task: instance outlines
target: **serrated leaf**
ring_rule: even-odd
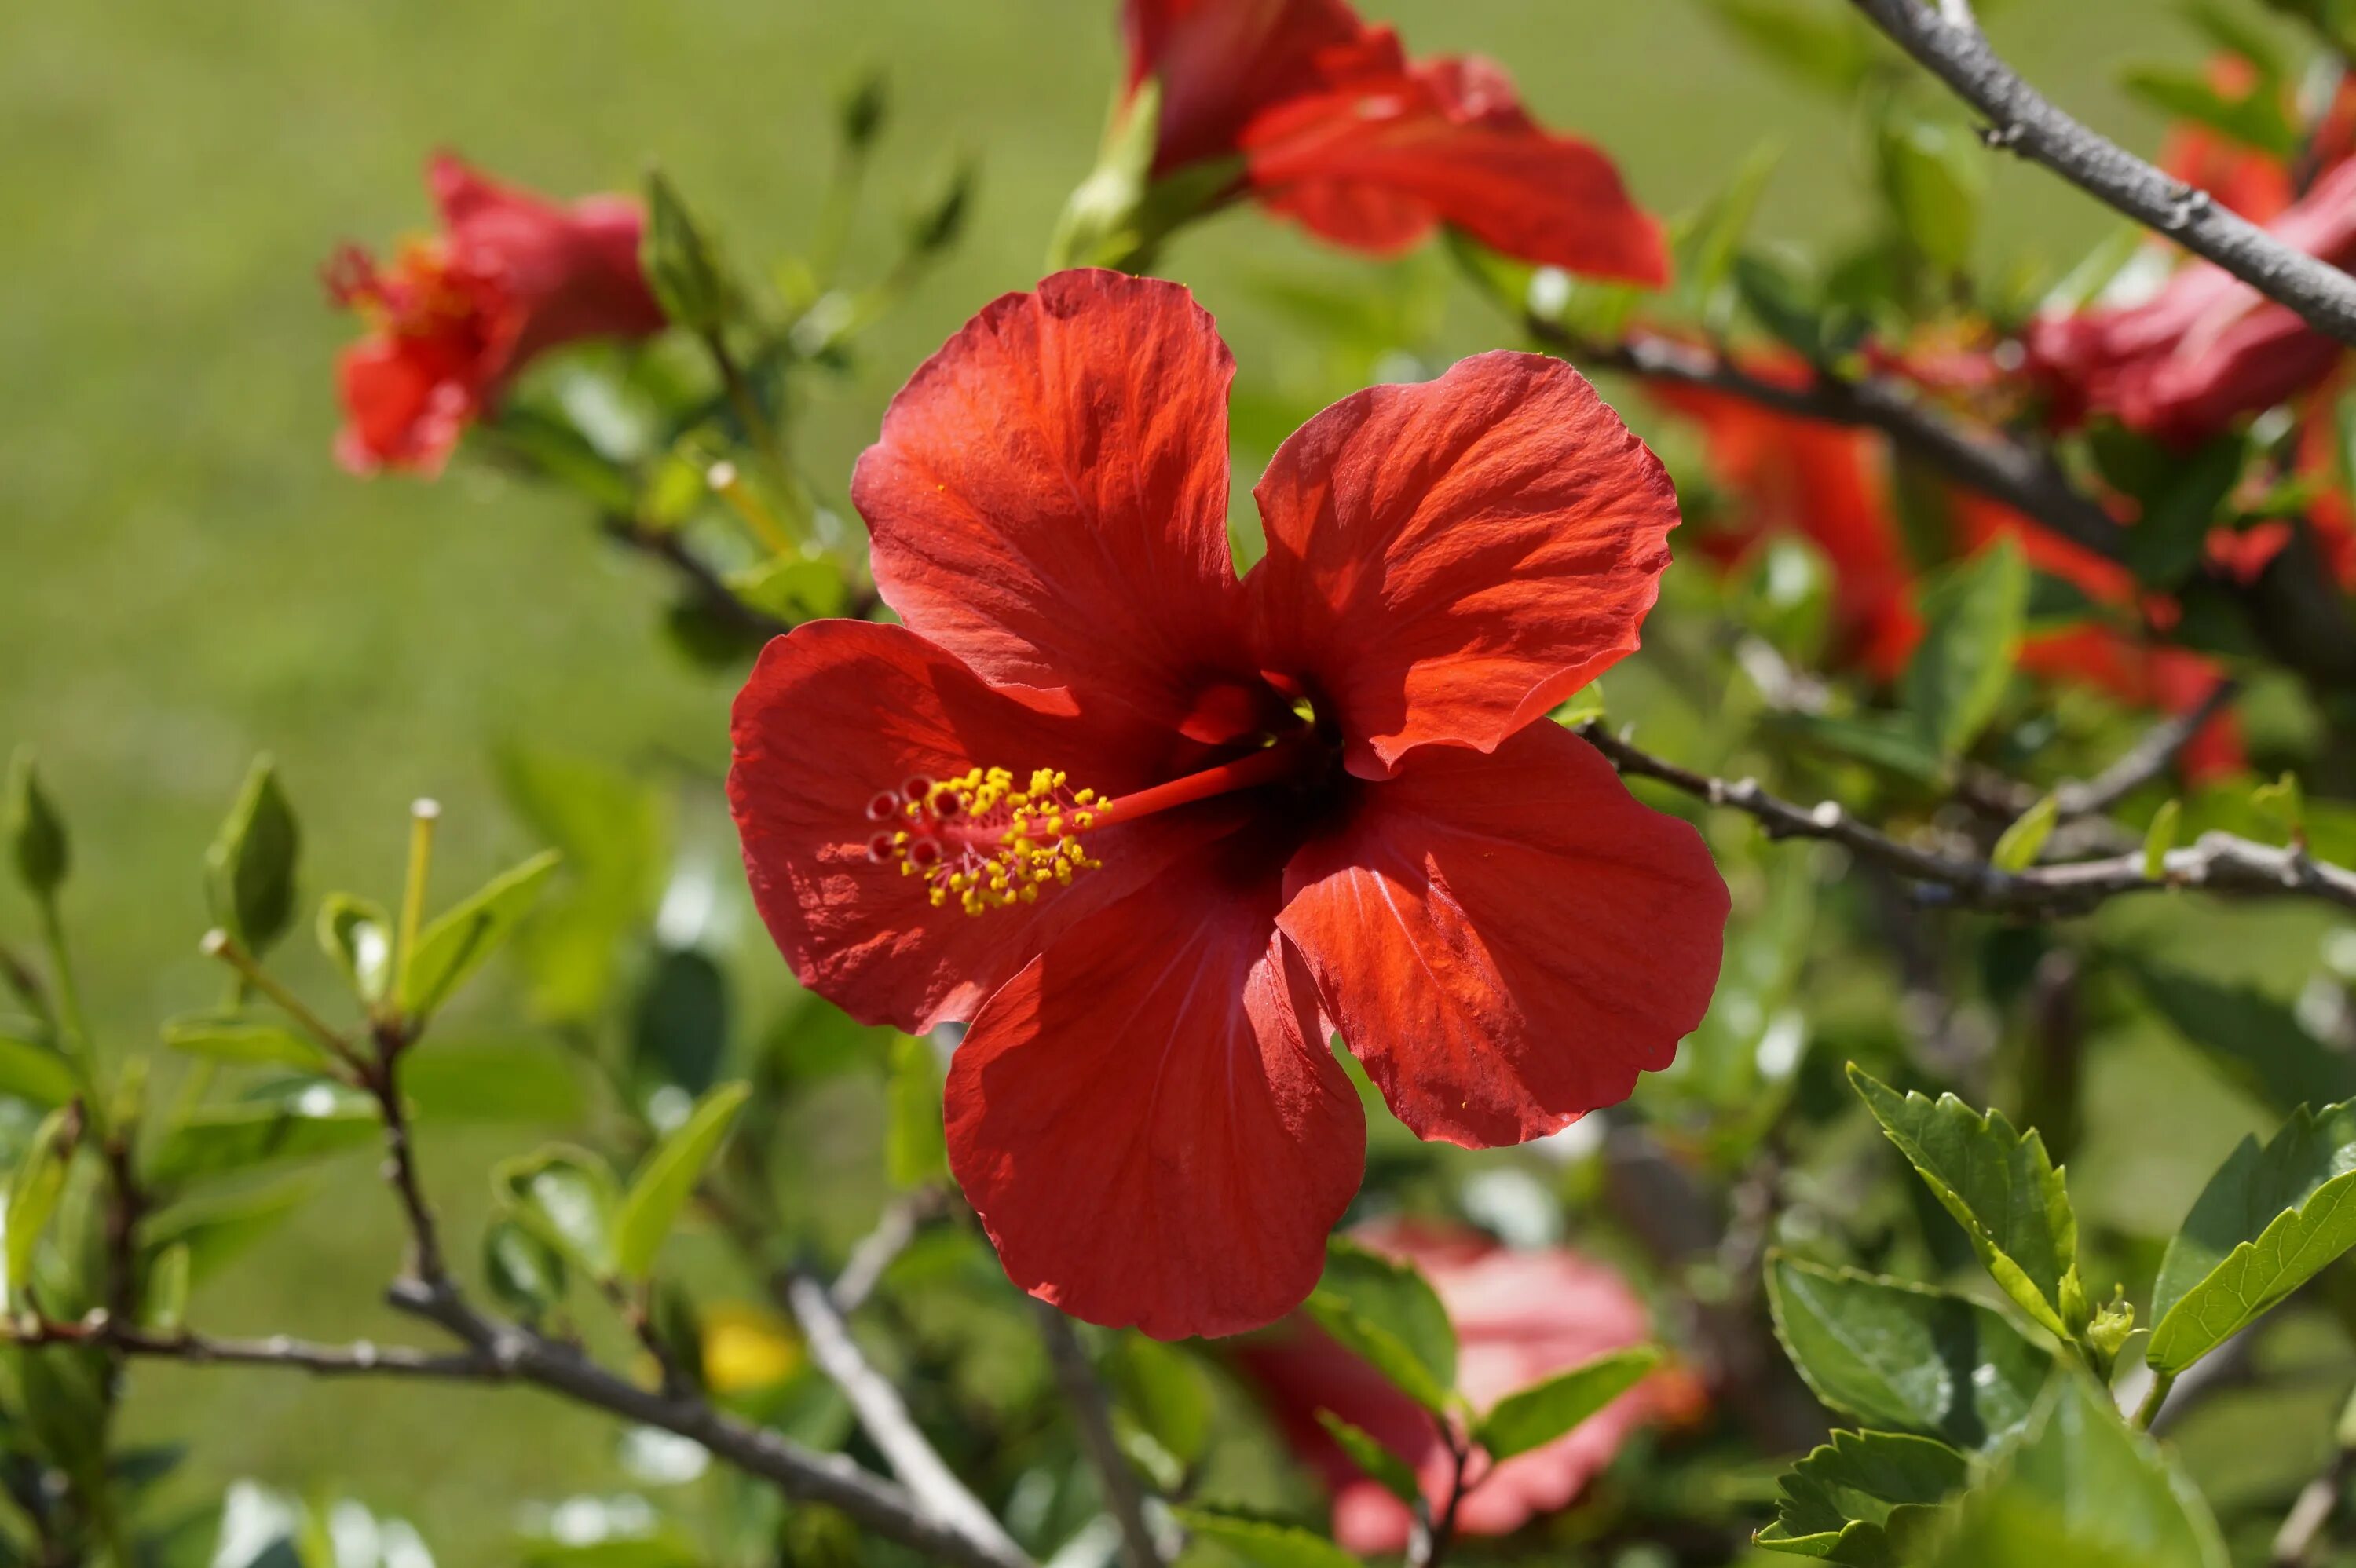
[[[897,1187],[911,1188],[943,1179],[948,1176],[943,1086],[939,1064],[927,1040],[902,1033],[892,1040],[888,1084],[885,1158],[887,1177]]]
[[[1494,1459],[1502,1461],[1551,1443],[1587,1421],[1636,1385],[1661,1363],[1662,1350],[1648,1345],[1611,1352],[1505,1396],[1475,1424],[1474,1435]]]
[[[277,942],[292,923],[295,910],[295,874],[300,841],[298,826],[269,757],[258,758],[246,777],[233,808],[206,856],[206,888],[213,923],[230,932],[252,955],[261,955]]]
[[[1420,1499],[1419,1487],[1413,1469],[1370,1434],[1331,1411],[1321,1409],[1314,1413],[1318,1422],[1359,1470],[1412,1509]]]
[[[1944,1503],[1972,1480],[1973,1462],[1956,1450],[1933,1439],[1905,1434],[1841,1431],[1800,1460],[1780,1478],[1775,1520],[1754,1538],[1761,1548],[1843,1564],[1849,1568],[1903,1568],[1906,1548]]]
[[[402,993],[412,1016],[429,1018],[511,933],[537,900],[562,859],[556,852],[548,850],[499,875],[468,899],[435,921],[421,933],[415,952],[407,958]]]
[[[1965,752],[1993,716],[2012,671],[2025,624],[2029,583],[2026,562],[2018,545],[2006,539],[1940,576],[1923,595],[1924,632],[1902,679],[1902,698],[1923,741],[1945,757]]]
[[[0,1272],[0,1305],[19,1306],[30,1271],[34,1252],[58,1208],[64,1190],[72,1154],[82,1127],[79,1108],[67,1104],[50,1112],[41,1122],[25,1153],[6,1180],[5,1206],[0,1206],[0,1262],[5,1262],[5,1272]]]
[[[2021,1568],[2027,1564],[2067,1564],[2071,1568],[2225,1568],[2227,1558],[2213,1520],[2199,1494],[2149,1439],[2127,1427],[2104,1392],[2082,1375],[2060,1377],[2035,1413],[2029,1434],[1990,1480],[1965,1496],[1957,1525],[1932,1562],[1939,1568]]]
[[[320,946],[347,979],[357,999],[365,1007],[372,1007],[389,994],[393,926],[388,914],[376,903],[337,891],[327,895],[320,905],[316,929]]]
[[[1998,1312],[1963,1296],[1850,1270],[1829,1268],[1778,1254],[1770,1259],[1766,1280],[1777,1335],[1802,1376],[1826,1404],[1872,1425],[1934,1436],[1965,1450],[1987,1453],[2021,1428],[2054,1364],[2051,1355],[2030,1341]]]
[[[40,783],[32,750],[24,747],[15,753],[7,778],[5,814],[0,814],[0,828],[5,828],[17,877],[26,889],[39,900],[52,897],[70,869],[70,841],[63,821]]]
[[[1253,1568],[1359,1568],[1359,1560],[1336,1544],[1300,1526],[1270,1520],[1190,1506],[1172,1510],[1193,1536],[1219,1546]]]
[[[2356,1243],[2356,1101],[2313,1112],[2298,1109],[2264,1147],[2246,1136],[2211,1179],[2166,1252],[2154,1290],[2147,1361],[2157,1371],[2179,1373],[2280,1301]]]
[[[2064,1340],[2073,1336],[2072,1318],[2083,1318],[2086,1303],[2077,1267],[2077,1226],[2061,1172],[2053,1168],[2038,1131],[2017,1132],[2000,1112],[1976,1113],[1951,1093],[1933,1101],[1917,1093],[1900,1093],[1850,1064],[1849,1080],[1889,1137],[1964,1230],[1983,1264],[2008,1296],[2036,1322]]]
[[[493,1188],[510,1217],[593,1277],[601,1280],[614,1277],[616,1214],[621,1199],[611,1171],[594,1154],[560,1144],[500,1164],[492,1172]]]
[[[230,1064],[288,1066],[308,1072],[325,1072],[333,1060],[320,1044],[308,1036],[273,1023],[234,1018],[190,1016],[166,1021],[161,1033],[165,1045],[185,1053]]]
[[[719,1085],[701,1100],[688,1118],[661,1140],[643,1163],[617,1211],[614,1227],[615,1271],[626,1279],[645,1279],[663,1242],[668,1237],[752,1091],[747,1084],[737,1083]]]
[[[153,1149],[148,1167],[148,1180],[159,1188],[236,1174],[297,1160],[327,1157],[376,1143],[381,1128],[374,1101],[327,1083],[312,1083],[267,1099],[199,1107],[182,1117]]]
[[[2034,865],[2058,824],[2059,797],[2050,794],[2042,797],[2007,827],[1991,850],[1990,862],[1996,869],[2009,873],[2020,872]]]
[[[10,1033],[0,1033],[0,1095],[22,1100],[44,1110],[65,1104],[80,1093],[80,1082],[71,1065],[62,1055],[42,1043]]]
[[[1305,1308],[1333,1337],[1360,1355],[1408,1396],[1433,1411],[1444,1411],[1454,1386],[1457,1349],[1454,1329],[1436,1292],[1413,1264],[1392,1260],[1339,1236],[1329,1240],[1325,1269]]]

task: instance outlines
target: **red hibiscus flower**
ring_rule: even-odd
[[[1257,491],[1269,555],[1239,581],[1227,545],[1226,393],[1234,364],[1208,318],[1181,286],[1086,270],[993,303],[911,378],[853,477],[881,592],[905,624],[813,622],[770,644],[735,706],[730,795],[757,905],[798,977],[858,1019],[916,1031],[970,1019],[946,1090],[951,1165],[1016,1284],[1080,1317],[1168,1338],[1258,1328],[1299,1304],[1320,1275],[1323,1239],[1359,1184],[1365,1134],[1359,1102],[1327,1047],[1329,1019],[1400,1117],[1422,1136],[1480,1147],[1538,1136],[1629,1093],[1640,1071],[1665,1068],[1712,993],[1729,897],[1694,829],[1637,805],[1600,755],[1545,715],[1629,650],[1656,592],[1676,505],[1660,465],[1567,365],[1529,354],[1483,354],[1427,385],[1373,388],[1329,409],[1283,444]]]
[[[327,276],[332,298],[362,315],[370,330],[338,358],[338,384],[347,421],[336,443],[338,458],[357,473],[389,467],[437,473],[466,425],[484,412],[514,373],[543,350],[585,337],[639,337],[661,330],[665,320],[639,269],[642,211],[629,198],[596,195],[565,208],[494,181],[448,155],[429,163],[428,180],[444,225],[442,234],[407,245],[384,267],[357,247],[346,246],[330,261]]]
[[[1125,0],[1130,101],[1149,80],[1158,85],[1160,115],[1151,168],[1154,179],[1231,163],[1234,174],[1215,200],[1248,194],[1337,244],[1386,255],[1408,249],[1448,223],[1503,253],[1578,272],[1657,286],[1667,275],[1660,227],[1633,203],[1611,161],[1588,143],[1547,133],[1528,116],[1502,69],[1478,58],[1408,62],[1390,28],[1367,27],[1342,0]]]
[[[2287,400],[2327,379],[2340,361],[2340,346],[2212,264],[2199,261],[2177,272],[2157,295],[2143,304],[2039,319],[2026,336],[2029,370],[2051,392],[2054,421],[2067,426],[2094,414],[2110,414],[2130,428],[2179,446],[2193,446],[2249,414]],[[2356,163],[2342,163],[2267,227],[2281,242],[2336,265],[2356,264]]]
[[[1355,1232],[1369,1247],[1417,1264],[1440,1296],[1459,1338],[1459,1386],[1476,1408],[1597,1357],[1644,1343],[1651,1337],[1650,1317],[1642,1302],[1614,1270],[1569,1251],[1513,1252],[1472,1232],[1428,1225],[1384,1225]],[[1262,1394],[1295,1454],[1320,1474],[1333,1493],[1333,1534],[1342,1547],[1363,1555],[1398,1552],[1407,1545],[1413,1521],[1408,1509],[1355,1466],[1316,1418],[1322,1410],[1356,1425],[1412,1467],[1435,1507],[1445,1501],[1453,1465],[1431,1417],[1369,1366],[1303,1319],[1235,1348],[1232,1359]],[[1502,1536],[1572,1503],[1636,1430],[1693,1413],[1691,1381],[1675,1372],[1658,1374],[1554,1442],[1483,1470],[1458,1509],[1456,1526],[1468,1535]]]

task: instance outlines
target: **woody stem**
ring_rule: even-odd
[[[1087,827],[1095,831],[1194,803],[1304,775],[1318,761],[1322,750],[1314,738],[1305,733],[1284,740],[1236,761],[1121,796],[1090,811]]]

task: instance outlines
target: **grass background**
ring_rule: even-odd
[[[862,62],[889,62],[896,109],[876,181],[887,207],[932,188],[961,148],[982,157],[982,190],[967,245],[871,343],[859,379],[819,415],[813,450],[836,485],[905,370],[989,296],[1032,283],[1063,196],[1088,166],[1117,63],[1111,0],[722,0],[364,4],[343,0],[84,0],[5,7],[0,36],[0,744],[34,741],[77,835],[70,913],[98,1022],[117,1050],[218,990],[192,949],[203,921],[197,861],[252,754],[273,750],[305,817],[308,889],[393,886],[408,799],[433,793],[448,805],[442,886],[455,891],[525,847],[493,799],[487,752],[509,737],[624,761],[659,752],[721,766],[728,683],[689,672],[651,634],[668,584],[602,546],[572,506],[458,467],[441,484],[353,481],[330,462],[329,359],[348,327],[324,306],[314,270],[340,238],[384,241],[426,223],[420,160],[444,144],[515,179],[559,193],[626,185],[657,155],[747,255],[768,255],[804,238],[827,170],[831,96]],[[1709,193],[1761,143],[1788,149],[1763,220],[1770,232],[1825,235],[1863,212],[1861,161],[1842,110],[1783,83],[1684,0],[1371,0],[1420,53],[1477,49],[1508,63],[1539,116],[1603,142],[1650,206],[1672,212]],[[312,1385],[294,1380],[163,1372],[141,1380],[132,1415],[140,1431],[193,1440],[201,1480],[247,1475],[298,1488],[349,1477],[360,1497],[414,1518],[446,1563],[506,1562],[515,1502],[610,1478],[604,1425],[524,1394]],[[385,1209],[355,1169],[198,1316],[220,1330],[298,1327],[327,1337],[386,1327],[371,1298],[398,1245]],[[2117,63],[2198,48],[2150,0],[2013,7],[1997,28],[2020,64],[2097,124],[2148,144],[2152,129],[2108,85]],[[1247,379],[1309,352],[1256,291],[1269,277],[1365,279],[1365,263],[1319,251],[1252,215],[1235,215],[1182,240],[1163,259],[1226,322]],[[2033,170],[2002,169],[1996,187],[1996,241],[2064,256],[2104,227],[2093,207]],[[429,1149],[442,1198],[464,1208],[510,1139],[476,1133]],[[1445,330],[1451,349],[1500,341],[1473,302],[1458,299]],[[29,938],[29,911],[4,895],[0,936]]]

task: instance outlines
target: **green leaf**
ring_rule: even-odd
[[[380,1127],[376,1106],[369,1097],[316,1081],[265,1099],[200,1107],[187,1114],[152,1150],[147,1178],[154,1186],[167,1187],[341,1153],[377,1142]]]
[[[2296,773],[2286,772],[2273,783],[2260,785],[2252,791],[2250,801],[2253,807],[2279,825],[2293,843],[2305,842],[2307,815],[2303,790]]]
[[[1997,869],[2017,874],[2033,866],[2058,825],[2059,797],[2050,794],[2042,797],[2005,829],[1994,847],[1989,859]]]
[[[1922,119],[1893,110],[1877,131],[1876,145],[1881,187],[1901,235],[1934,265],[1954,273],[1963,272],[1971,261],[1987,182],[1984,146],[1962,126]]]
[[[1832,1269],[1776,1253],[1768,1261],[1767,1284],[1776,1333],[1798,1371],[1826,1404],[1873,1425],[1934,1436],[1970,1452],[1988,1452],[2024,1425],[2054,1360],[1997,1311],[1958,1296],[1846,1269]]]
[[[514,1220],[501,1219],[486,1228],[483,1245],[484,1278],[491,1293],[504,1307],[530,1320],[542,1317],[562,1304],[568,1285],[564,1255],[539,1234]]]
[[[664,791],[631,773],[576,756],[537,749],[509,747],[496,757],[503,797],[538,840],[564,855],[564,874],[518,933],[518,951],[531,987],[531,1005],[539,1016],[568,1020],[588,1019],[600,1014],[621,971],[620,955],[655,910],[662,891],[670,837],[669,802]]]
[[[1862,1568],[1899,1568],[1911,1560],[1904,1550],[1942,1503],[1970,1483],[1973,1462],[1945,1443],[1904,1434],[1841,1431],[1800,1460],[1780,1478],[1775,1520],[1754,1539],[1760,1548]]]
[[[548,850],[507,871],[427,927],[420,936],[415,952],[408,957],[402,991],[412,1016],[429,1018],[514,931],[518,923],[529,912],[562,859],[556,852]]]
[[[1933,1101],[1917,1093],[1900,1093],[1850,1064],[1850,1082],[1890,1138],[1965,1231],[1981,1262],[2005,1293],[2040,1326],[2068,1340],[2088,1314],[2077,1265],[2078,1229],[2062,1175],[2052,1165],[2038,1131],[2017,1132],[2000,1112],[1976,1113],[1951,1093]]]
[[[2183,7],[2183,16],[2219,52],[2236,57],[2253,68],[2262,91],[2277,91],[2290,66],[2277,40],[2215,0],[2190,0]]]
[[[80,1092],[80,1084],[72,1067],[62,1055],[47,1046],[10,1033],[0,1033],[0,1095],[18,1099],[44,1109],[66,1104]]]
[[[939,1065],[930,1044],[919,1037],[894,1035],[891,1047],[885,1152],[887,1178],[897,1187],[910,1188],[945,1179],[948,1174],[943,1082]]]
[[[1747,310],[1763,329],[1811,362],[1821,362],[1826,357],[1827,332],[1824,303],[1815,286],[1791,267],[1762,251],[1745,251],[1735,258],[1731,273],[1735,287]]]
[[[0,827],[5,827],[18,879],[38,899],[49,899],[65,879],[71,865],[69,840],[64,824],[39,782],[31,749],[23,747],[14,756],[7,782],[5,815],[0,813]]]
[[[2158,807],[2147,827],[2143,843],[2143,867],[2146,879],[2156,881],[2164,880],[2167,875],[2167,856],[2176,846],[2182,804],[2172,797]]]
[[[717,1080],[731,1032],[731,997],[727,976],[709,955],[692,949],[661,951],[651,968],[633,1014],[630,1055],[634,1085],[642,1096],[667,1086],[694,1096],[706,1093]]]
[[[2264,1147],[2247,1136],[2211,1178],[2166,1252],[2154,1289],[2147,1362],[2161,1373],[2179,1373],[2290,1294],[2356,1243],[2356,1101],[2312,1113],[2301,1106]]]
[[[1663,1359],[1660,1348],[1648,1345],[1611,1352],[1505,1396],[1474,1425],[1475,1437],[1495,1460],[1502,1461],[1555,1441],[1602,1410],[1653,1371]]]
[[[310,1073],[328,1070],[333,1061],[322,1045],[309,1037],[276,1024],[236,1018],[197,1015],[169,1020],[163,1028],[163,1043],[182,1052],[231,1064],[289,1066]]]
[[[514,1221],[595,1279],[604,1280],[616,1275],[614,1231],[620,1198],[611,1171],[594,1154],[559,1144],[500,1164],[491,1173],[494,1191]]]
[[[1333,1542],[1295,1524],[1187,1505],[1172,1510],[1191,1534],[1222,1548],[1253,1568],[1359,1568],[1359,1559]]]
[[[709,332],[720,330],[730,314],[730,288],[708,236],[669,180],[659,170],[649,171],[646,184],[648,217],[643,260],[648,280],[665,315],[672,323],[693,331]]]
[[[1771,716],[1769,727],[1812,747],[1858,762],[1917,784],[1937,784],[1942,778],[1945,765],[1942,753],[1924,739],[1918,725],[1903,715],[1872,712],[1861,713],[1850,719],[1792,711]]]
[[[1713,331],[1723,332],[1733,301],[1729,290],[1733,265],[1781,156],[1780,148],[1754,147],[1725,186],[1715,197],[1675,225],[1675,285],[1680,307]]]
[[[2121,535],[2128,564],[2141,582],[2158,588],[2173,588],[2199,568],[2209,535],[2240,478],[2248,449],[2245,438],[2236,433],[2217,437],[2186,457],[2169,452],[2133,494],[2142,509],[2140,518]]]
[[[2036,1413],[2029,1435],[1989,1481],[1965,1497],[1957,1526],[1932,1562],[1939,1568],[2013,1568],[2067,1564],[2069,1568],[2225,1568],[2227,1557],[2206,1504],[2148,1438],[2127,1428],[2104,1392],[2082,1375],[2060,1377]]]
[[[2192,122],[2244,146],[2286,162],[2297,152],[2299,134],[2276,92],[2264,87],[2238,96],[2219,91],[2203,67],[2145,64],[2126,68],[2119,77],[2126,93],[2171,118]]]
[[[141,1243],[153,1254],[176,1249],[187,1257],[190,1285],[202,1285],[249,1248],[279,1228],[316,1194],[316,1187],[305,1179],[177,1203],[148,1219],[141,1230]]]
[[[34,1253],[63,1195],[72,1155],[83,1129],[80,1108],[69,1104],[51,1111],[42,1121],[24,1156],[8,1178],[4,1209],[0,1209],[0,1262],[5,1262],[5,1273],[0,1273],[0,1305],[21,1306],[23,1290],[28,1280]]]
[[[1215,1412],[1214,1396],[1209,1378],[1194,1356],[1180,1348],[1137,1334],[1124,1334],[1116,1340],[1106,1361],[1106,1372],[1124,1413],[1181,1466],[1191,1467],[1203,1457],[1211,1439]]]
[[[1924,633],[1901,681],[1904,704],[1923,741],[1945,757],[1965,752],[1994,714],[2011,674],[2025,624],[2029,575],[2019,546],[2008,539],[1942,573],[1923,595]]]
[[[359,1002],[369,1008],[383,999],[390,990],[392,932],[391,920],[379,905],[348,894],[335,891],[322,901],[316,929],[320,946],[341,971]]]
[[[191,1290],[190,1256],[187,1247],[177,1245],[163,1249],[149,1259],[144,1271],[143,1294],[139,1315],[140,1327],[154,1332],[171,1333],[184,1328],[187,1304]]]
[[[258,956],[273,945],[292,923],[295,910],[295,874],[300,838],[296,821],[268,756],[253,763],[230,814],[206,856],[206,890],[213,924],[230,931],[249,952]]]
[[[791,624],[841,613],[847,592],[841,564],[830,556],[781,556],[728,574],[725,585],[735,597],[752,608]]]
[[[2292,1007],[2246,985],[2232,984],[2163,966],[2129,952],[2107,952],[2112,967],[2129,977],[2161,1017],[2215,1067],[2281,1115],[2301,1105],[2330,1104],[2356,1097],[2356,1059],[2317,1038],[2305,1028]]]
[[[1317,1410],[1315,1418],[1357,1468],[1412,1509],[1422,1499],[1419,1486],[1413,1469],[1370,1434],[1326,1409]]]
[[[614,1228],[616,1273],[627,1279],[644,1279],[712,1158],[717,1155],[735,1117],[751,1095],[750,1085],[736,1083],[720,1085],[703,1097],[685,1121],[665,1136],[643,1163],[620,1207]]]
[[[1457,1349],[1455,1333],[1437,1293],[1412,1264],[1389,1259],[1338,1236],[1329,1240],[1325,1270],[1305,1308],[1328,1333],[1365,1360],[1403,1392],[1434,1412],[1445,1410],[1454,1387]]]

